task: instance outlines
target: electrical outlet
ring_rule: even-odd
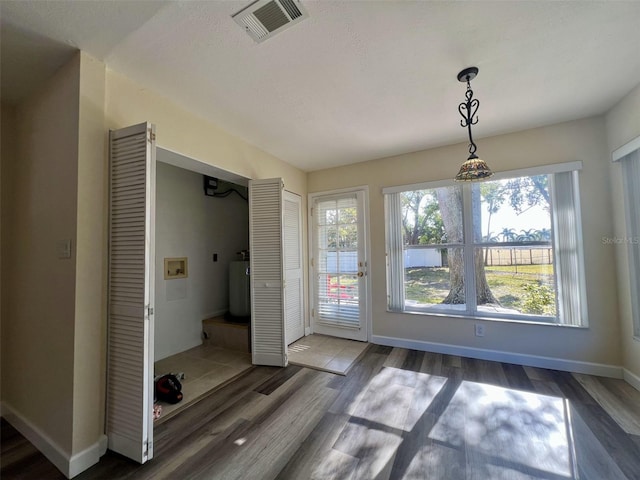
[[[213,262],[217,262],[218,260],[218,255],[219,254],[215,253],[213,255]]]
[[[485,333],[485,326],[482,324],[475,324],[475,336],[480,337],[484,337]]]

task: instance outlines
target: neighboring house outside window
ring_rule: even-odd
[[[468,316],[481,318],[504,319],[578,326],[587,326],[578,184],[579,162],[496,174],[491,181],[467,184],[446,181],[385,188],[388,310],[395,311]]]

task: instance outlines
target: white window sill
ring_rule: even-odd
[[[428,316],[450,318],[459,318],[471,320],[476,320],[523,324],[573,328],[588,329],[588,325],[571,325],[558,323],[554,317],[532,316],[509,314],[508,312],[516,312],[515,310],[507,309],[500,309],[508,311],[499,313],[498,312],[499,307],[492,308],[487,306],[486,311],[487,315],[473,315],[466,313],[466,305],[436,305],[422,308],[416,307],[400,311],[387,308],[387,312],[391,313]],[[640,338],[634,337],[639,342]]]

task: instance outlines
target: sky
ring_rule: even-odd
[[[500,233],[505,228],[515,230],[516,234],[523,230],[535,229],[538,230],[545,228],[551,230],[550,214],[542,207],[533,207],[519,215],[513,209],[506,201],[499,210],[491,216],[491,230],[494,235]],[[482,217],[482,232],[483,236],[487,236],[487,227],[488,211],[483,208]]]

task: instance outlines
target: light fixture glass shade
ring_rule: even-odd
[[[464,162],[455,178],[456,181],[479,181],[491,177],[493,173],[488,166],[485,161],[479,158],[475,154],[471,154],[468,159]]]

